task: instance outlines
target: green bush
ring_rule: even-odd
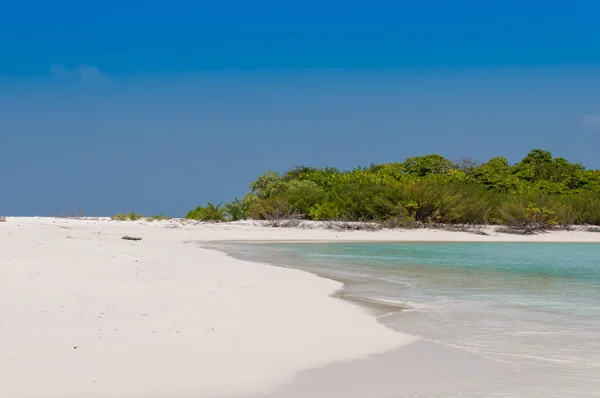
[[[376,218],[373,210],[373,205],[375,198],[382,194],[386,187],[378,183],[371,184],[360,182],[351,182],[349,183],[341,184],[337,189],[327,194],[324,201],[336,204],[340,212],[340,218],[349,221],[370,221]]]
[[[375,218],[384,221],[390,219],[394,219],[396,223],[400,222],[407,223],[414,222],[422,224],[441,223],[487,223],[492,213],[493,204],[487,191],[483,188],[475,185],[462,183],[453,183],[443,184],[427,182],[402,184],[387,188],[384,193],[374,199],[372,208]]]
[[[521,229],[525,232],[530,232],[541,231],[556,227],[559,223],[558,218],[553,210],[545,206],[539,206],[532,202],[530,202],[526,205],[519,202],[506,203],[501,210],[502,215],[506,224],[515,228]]]
[[[297,210],[300,214],[309,214],[311,208],[322,200],[325,194],[323,188],[318,186],[315,182],[306,180],[293,180],[286,183],[286,188],[284,192],[281,196],[288,204]]]
[[[158,215],[151,216],[145,219],[150,222],[157,221],[168,220],[172,218],[170,217],[162,214],[158,214]]]
[[[194,209],[188,213],[185,217],[187,219],[209,222],[219,222],[226,221],[226,210],[222,206],[222,202],[215,206],[211,202],[207,202],[207,204],[205,207],[199,206]]]
[[[447,174],[451,169],[455,167],[454,163],[437,154],[431,154],[431,155],[412,157],[407,159],[403,164],[403,168],[407,173],[418,177],[422,177],[433,174]]]
[[[285,184],[281,176],[277,173],[269,170],[262,175],[258,177],[256,181],[252,182],[249,186],[250,191],[254,194],[261,199],[265,199],[280,193],[285,189]]]
[[[236,197],[234,200],[224,205],[224,209],[226,218],[230,221],[244,220],[248,218],[250,214],[249,206],[248,203],[243,201]]]
[[[595,192],[587,191],[578,194],[566,195],[557,198],[557,202],[561,203],[567,208],[571,210],[575,219],[573,224],[583,224],[600,225],[600,192]]]
[[[301,214],[284,200],[280,198],[271,198],[264,202],[261,209],[260,218],[267,221],[267,225],[274,227],[291,227],[298,226],[301,220],[305,216]]]
[[[143,218],[143,215],[132,212],[131,213],[123,214],[119,214],[112,216],[111,215],[111,220],[120,221],[135,221],[139,220]]]
[[[328,220],[336,220],[340,218],[341,212],[336,203],[328,202],[316,204],[310,208],[309,213],[309,218],[313,220],[321,221]]]

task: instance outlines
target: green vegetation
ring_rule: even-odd
[[[412,157],[401,163],[378,164],[347,171],[329,168],[296,167],[282,174],[268,171],[249,185],[250,192],[242,200],[238,199],[224,205],[208,204],[190,211],[186,218],[204,221],[225,221],[249,218],[269,220],[295,219],[361,221],[373,221],[392,226],[410,226],[444,224],[492,224],[505,225],[525,231],[544,229],[575,224],[600,224],[600,170],[590,170],[561,158],[554,158],[548,151],[537,149],[532,151],[521,161],[512,166],[504,157],[496,157],[482,164],[466,158],[453,162],[436,154]]]
[[[185,217],[187,219],[209,222],[240,221],[249,218],[250,214],[250,210],[249,203],[245,200],[241,200],[237,197],[233,201],[224,204],[222,203],[215,205],[208,201],[206,206],[199,206],[189,212]]]
[[[226,221],[226,212],[221,203],[215,206],[209,201],[205,207],[199,206],[189,212],[188,213],[185,218],[188,219],[200,221],[219,222]]]
[[[248,203],[241,200],[236,197],[234,200],[224,205],[225,214],[228,221],[237,221],[247,219],[250,215]]]
[[[169,220],[172,218],[170,217],[162,214],[158,214],[158,215],[151,216],[147,218],[146,217],[146,221],[152,222],[155,221]]]
[[[111,217],[111,220],[120,221],[135,221],[139,220],[143,218],[143,215],[132,212],[131,213],[123,214],[118,214]]]
[[[381,227],[456,226],[483,224],[503,225],[524,233],[575,225],[600,225],[600,170],[587,170],[580,164],[553,157],[549,151],[534,149],[519,162],[511,165],[505,157],[495,157],[482,164],[466,157],[454,162],[436,154],[408,158],[403,162],[376,164],[347,171],[329,167],[319,168],[299,166],[282,173],[268,171],[249,184],[250,192],[241,199],[237,198],[227,203],[214,204],[209,202],[188,212],[186,219],[208,222],[220,222],[250,219],[266,220],[266,226],[297,226],[301,219],[343,222],[345,229],[363,228],[355,222]],[[132,212],[113,216],[112,221],[135,221],[143,219],[143,215]],[[150,222],[171,219],[161,213],[145,219]]]

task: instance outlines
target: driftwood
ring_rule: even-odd
[[[140,237],[127,236],[123,236],[122,239],[124,240],[139,241],[143,239]]]
[[[4,216],[0,216],[0,222],[6,222],[6,217]]]

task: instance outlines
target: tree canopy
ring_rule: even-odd
[[[600,224],[600,170],[585,170],[581,164],[573,163],[559,157],[555,158],[547,150],[533,149],[520,161],[512,165],[503,157],[495,157],[482,164],[466,157],[454,162],[438,154],[411,157],[402,162],[379,164],[342,171],[335,168],[295,167],[283,173],[268,171],[249,184],[249,192],[241,202],[248,216],[258,219],[265,218],[273,208],[282,209],[312,220],[378,221],[405,225],[443,223],[484,223],[503,224],[535,222],[544,222],[550,225],[585,224]]]

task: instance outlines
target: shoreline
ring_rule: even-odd
[[[214,248],[189,244],[264,243],[404,242],[409,243],[516,242],[500,235],[474,237],[472,233],[434,230],[334,231],[324,229],[270,228],[247,222],[220,224],[184,223],[177,220],[152,222],[120,222],[103,219],[11,218],[0,224],[0,262],[5,278],[0,280],[0,308],[7,317],[0,329],[0,341],[12,341],[8,359],[0,356],[0,370],[10,381],[7,390],[13,397],[80,396],[148,397],[149,390],[167,396],[231,397],[302,396],[351,397],[352,390],[338,396],[332,391],[340,377],[352,377],[374,372],[390,361],[408,372],[412,359],[405,353],[427,357],[423,369],[444,361],[451,363],[466,361],[469,366],[453,369],[455,375],[469,385],[494,379],[511,370],[490,360],[482,362],[475,353],[462,358],[458,350],[439,350],[416,337],[393,331],[377,321],[363,303],[338,297],[344,283],[306,271],[237,259]],[[542,242],[519,234],[517,242],[546,243],[600,243],[600,232],[556,231],[545,234]],[[407,391],[426,390],[437,378],[454,373],[431,371],[421,379],[409,380]],[[386,392],[398,391],[397,378],[389,373]],[[66,386],[57,381],[64,372],[71,374],[73,382]],[[123,241],[122,235],[142,236],[139,242]],[[474,378],[467,375],[480,368],[483,373]],[[26,382],[33,376],[39,382],[34,386]],[[328,385],[320,376],[334,378]],[[325,388],[330,395],[317,395]]]
[[[188,396],[209,397],[256,394],[261,395],[292,381],[300,372],[334,363],[361,359],[412,343],[417,338],[395,332],[381,324],[365,310],[332,297],[342,284],[306,272],[233,259],[222,253],[186,244],[185,240],[209,240],[211,231],[106,221],[23,218],[0,224],[0,298],[0,311],[5,314],[0,329],[0,340],[12,343],[1,350],[0,373],[7,382],[3,390],[12,397],[117,397]],[[121,240],[125,234],[144,238],[137,242]],[[67,383],[62,382],[64,374],[70,375]]]
[[[421,340],[406,347],[345,365],[337,364],[302,372],[293,383],[267,397],[301,398],[306,396],[327,398],[331,397],[360,398],[365,396],[384,397],[415,395],[449,397],[461,396],[468,391],[474,396],[489,396],[496,392],[507,392],[509,385],[534,391],[538,383],[532,380],[544,365],[534,365],[520,361],[506,360],[501,349],[497,353],[492,349],[477,348],[440,337],[439,342],[431,331],[417,327],[432,308],[409,303],[409,308],[383,304],[381,299],[377,299],[374,306],[368,301],[361,300],[361,297],[376,297],[369,294],[364,296],[351,288],[365,282],[352,277],[344,278],[336,265],[329,267],[315,258],[287,254],[288,249],[278,250],[277,244],[267,243],[269,250],[254,249],[253,245],[244,242],[240,245],[222,245],[226,252],[238,258],[269,263],[277,266],[303,270],[344,283],[344,289],[334,297],[344,298],[344,292],[355,295],[356,300],[349,299],[351,303],[370,309],[382,323],[398,331],[420,336]],[[428,370],[415,371],[414,359],[428,357]],[[438,329],[453,328],[453,321],[459,322],[460,316],[449,316]],[[327,253],[329,249],[341,255],[340,249],[332,245],[322,251],[316,247],[307,250],[313,253]],[[291,254],[298,250],[303,252],[302,244],[290,246]],[[598,246],[586,248],[575,245],[574,250],[596,250]],[[335,385],[334,380],[347,380],[341,385]],[[365,384],[373,386],[372,390],[363,388]],[[441,308],[436,309],[445,312],[453,308]],[[442,365],[445,361],[451,362],[452,366]],[[552,252],[563,250],[555,246]],[[368,280],[370,275],[366,273],[362,277]],[[390,375],[390,365],[396,372]],[[358,254],[349,247],[350,254]],[[535,359],[543,360],[543,354]],[[468,332],[463,335],[473,337]],[[546,251],[538,246],[537,250]],[[353,269],[353,273],[362,272]],[[441,379],[444,383],[438,384]]]
[[[330,364],[323,367],[310,369],[299,373],[291,382],[269,393],[246,396],[230,396],[225,398],[363,398],[367,397],[380,398],[414,396],[449,397],[461,397],[486,386],[501,385],[503,379],[519,372],[514,367],[506,363],[489,359],[474,353],[425,340],[419,340],[412,344],[357,360]]]
[[[308,242],[304,241],[296,242],[267,242],[263,241],[257,242],[247,241],[249,242],[238,241],[234,242],[223,241],[210,243],[219,243],[225,246],[218,247],[205,245],[206,242],[198,242],[200,247],[221,252],[233,258],[241,261],[254,262],[285,269],[299,270],[316,276],[322,278],[334,281],[340,284],[340,288],[330,294],[331,297],[351,303],[367,309],[371,312],[378,310],[387,309],[381,313],[376,313],[372,315],[378,320],[382,314],[389,314],[390,311],[397,312],[413,309],[410,307],[399,304],[387,303],[380,301],[362,299],[348,295],[344,292],[350,282],[350,280],[326,274],[317,270],[307,270],[297,266],[280,263],[263,258],[243,255],[236,256],[230,244],[248,244],[252,245],[258,243],[280,244],[289,243],[336,243],[334,242],[325,242],[321,241],[315,242]],[[362,243],[360,242],[337,242],[340,243]],[[374,241],[368,243],[378,243]]]
[[[500,384],[502,379],[519,372],[513,365],[461,348],[391,328],[397,332],[416,337],[416,341],[391,350],[350,361],[336,362],[320,367],[312,368],[298,373],[293,380],[266,394],[251,395],[250,398],[358,398],[371,397],[378,398],[415,395],[440,396],[462,396],[464,392]],[[365,310],[383,326],[390,327],[380,320],[385,317],[414,309],[403,305],[374,301],[348,296],[345,290],[352,281],[297,266],[285,261],[271,261],[256,254],[235,256],[235,246],[228,246],[229,242],[221,241],[222,247],[211,247],[239,260],[263,263],[278,268],[298,270],[341,283],[342,287],[330,296]],[[247,396],[234,395],[226,398],[242,398]],[[239,242],[252,245],[254,242]]]
[[[225,240],[203,241],[197,241],[197,243],[206,244],[271,244],[275,245],[280,244],[320,244],[343,243],[413,243],[417,244],[446,243],[471,243],[484,244],[489,243],[512,244],[516,243],[535,244],[596,244],[600,243],[600,236],[597,241],[592,239],[588,240],[523,240],[468,240],[398,240],[387,239],[385,240],[367,239],[358,240],[354,239],[337,239],[333,240],[321,239],[316,240],[306,239],[299,240],[297,239],[285,240],[281,239],[275,240]]]

